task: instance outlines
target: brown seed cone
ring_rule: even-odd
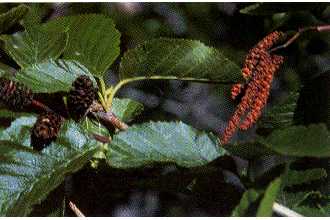
[[[15,111],[17,111],[21,110],[25,107],[29,106],[32,102],[33,98],[33,94],[32,91],[23,85],[19,83],[4,78],[0,78],[0,99],[1,103],[5,105],[8,109]]]
[[[31,131],[31,144],[35,150],[40,151],[47,146],[53,141],[56,139],[60,130],[63,120],[61,116],[55,113],[47,112],[46,112],[39,115],[36,122],[33,127]]]
[[[88,109],[92,104],[96,97],[96,90],[93,86],[93,84],[91,80],[88,76],[82,75],[81,75],[72,84],[73,88],[70,90],[67,102],[69,111],[71,115],[74,120],[79,121],[86,113]]]

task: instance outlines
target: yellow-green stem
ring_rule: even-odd
[[[107,103],[107,107],[106,111],[109,111],[112,105],[113,99],[120,88],[126,84],[131,82],[145,80],[178,80],[189,81],[205,83],[222,83],[219,81],[220,82],[215,81],[211,81],[207,79],[197,79],[189,77],[180,78],[173,76],[159,76],[156,75],[152,76],[145,76],[130,78],[122,80],[112,88],[110,88],[105,92],[106,94],[110,94],[106,101]],[[227,84],[231,83],[232,85],[232,82],[221,82]],[[110,89],[113,91],[109,92],[108,90]]]

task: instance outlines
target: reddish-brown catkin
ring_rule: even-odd
[[[248,82],[245,93],[237,107],[226,128],[221,139],[221,144],[226,144],[238,128],[247,129],[255,123],[260,116],[263,108],[266,105],[273,78],[273,76],[283,62],[284,57],[277,55],[270,55],[268,51],[272,46],[282,38],[283,33],[275,31],[264,38],[253,48],[249,52],[245,60],[242,70],[242,75]],[[243,84],[236,84],[232,86],[231,95],[234,100],[242,91]]]

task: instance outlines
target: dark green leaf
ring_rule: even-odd
[[[15,112],[5,109],[0,109],[0,118],[16,118],[24,116],[29,116],[33,115],[33,113],[19,112]]]
[[[240,201],[240,202],[235,208],[232,213],[232,217],[243,217],[248,209],[251,203],[252,203],[256,202],[260,195],[258,192],[253,189],[250,189],[245,192],[244,193]]]
[[[12,123],[11,127],[1,134],[0,143],[1,147],[0,152],[1,157],[0,164],[0,216],[26,216],[31,212],[33,205],[38,204],[46,198],[48,194],[63,182],[65,175],[75,172],[84,166],[99,148],[97,142],[85,135],[80,127],[75,123],[71,121],[67,121],[62,127],[59,136],[56,141],[46,148],[40,153],[33,150],[30,146],[30,130],[36,118],[32,117],[26,118],[27,117],[18,119]]]
[[[272,215],[272,208],[274,203],[277,196],[280,191],[281,183],[281,178],[277,178],[269,184],[259,205],[257,212],[257,217],[271,217]]]
[[[95,78],[91,74],[86,67],[75,61],[58,60],[56,61],[52,59],[42,63],[35,64],[23,69],[17,74],[16,79],[30,88],[35,92],[42,93],[51,93],[58,92],[62,91],[67,92],[71,89],[72,82],[80,75],[88,75],[93,81],[96,86]]]
[[[280,202],[293,210],[298,213],[304,216],[311,217],[324,216],[329,216],[330,214],[330,197],[322,194],[318,191],[295,192],[293,193],[285,192],[285,191],[280,194],[278,198],[279,202]]]
[[[271,135],[264,139],[260,139],[260,142],[270,149],[278,153],[289,156],[304,157],[319,157],[317,158],[326,157],[330,157],[330,134],[327,128],[324,124],[312,124],[306,127],[304,126],[293,126],[283,129],[275,130]]]
[[[29,9],[29,7],[23,4],[13,8],[7,12],[0,15],[0,33],[2,33],[6,31],[10,28],[16,24],[28,13]]]
[[[248,142],[246,143],[239,143],[227,144],[223,146],[228,152],[232,155],[238,156],[242,158],[251,160],[266,156],[270,156],[278,153],[266,147],[262,144],[257,142]]]
[[[137,116],[141,114],[144,108],[144,106],[140,103],[130,99],[125,98],[123,99],[114,98],[112,105],[112,112],[120,119],[125,122],[128,122],[133,119]]]
[[[34,206],[32,211],[29,215],[29,217],[64,217],[65,209],[65,184],[62,184],[54,190],[48,194],[47,198],[39,204]]]
[[[293,92],[294,93],[290,93],[284,101],[277,104],[272,108],[266,111],[263,115],[258,121],[258,127],[271,129],[275,129],[284,128],[289,126],[292,125],[293,121],[294,112],[297,104],[298,96],[299,98],[299,93]]]
[[[44,25],[44,28],[50,31],[67,29],[69,34],[69,41],[67,47],[64,52],[64,58],[67,59],[77,60],[88,68],[94,75],[103,76],[104,74],[120,53],[119,43],[120,45],[120,34],[117,30],[112,20],[104,15],[90,14],[85,14],[87,15],[72,16],[57,18]]]
[[[261,3],[256,3],[248,6],[240,10],[240,13],[252,15],[271,15],[277,13],[295,11],[310,10],[317,6],[316,4],[306,3],[281,3],[280,5],[277,3],[263,3],[259,2]]]
[[[206,46],[202,42],[191,40],[162,38],[149,41],[134,49],[130,50],[124,54],[120,66],[120,76],[121,80],[138,77],[159,79],[173,79],[199,81],[215,81],[223,83],[228,83],[232,82],[243,81],[240,69],[236,64],[227,58],[220,52],[214,48]]]
[[[300,214],[304,216],[315,217],[329,217],[330,215],[330,205],[327,205],[329,206],[319,208],[306,206],[300,206],[295,208],[294,210]]]
[[[109,151],[107,155],[107,159],[110,166],[121,168],[137,167],[154,163],[175,163],[180,166],[185,167],[193,167],[203,165],[225,154],[225,150],[220,147],[217,137],[213,136],[213,135],[198,131],[181,122],[151,122],[138,125],[134,125],[124,132],[121,132],[114,136],[112,141],[109,147]]]
[[[29,4],[29,9],[30,9],[26,16],[25,15],[21,22],[25,29],[29,29],[36,25],[39,25],[42,21],[42,20],[47,14],[52,12],[53,8],[54,7],[50,4],[35,4],[31,3],[33,4]]]
[[[287,183],[285,185],[289,187],[292,186],[296,185],[309,183],[316,180],[322,179],[327,177],[327,173],[325,169],[320,168],[316,168],[314,169],[309,169],[301,171],[291,170],[288,173],[287,178],[285,183]]]
[[[286,156],[299,157],[316,157],[320,158],[325,157],[330,157],[330,134],[325,125],[323,124],[312,124],[307,127],[305,126],[293,126],[281,129],[278,129],[273,132],[267,138],[259,137],[257,138],[255,143],[236,143],[225,145],[224,148],[234,155],[247,159],[255,159],[264,156],[277,154]]]
[[[55,59],[59,57],[64,50],[66,46],[68,37],[67,33],[63,32],[48,32],[44,31],[39,28],[35,27],[27,30],[24,32],[17,32],[12,35],[2,35],[0,40],[4,41],[4,48],[7,53],[23,68],[28,66],[32,64],[36,64],[51,58]]]

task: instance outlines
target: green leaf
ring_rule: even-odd
[[[254,159],[275,154],[294,157],[315,157],[319,158],[326,157],[330,157],[330,134],[327,128],[324,124],[312,124],[308,126],[292,126],[285,128],[275,130],[268,136],[266,138],[258,136],[255,142],[241,143],[233,143],[222,146],[231,154],[247,159]]]
[[[34,206],[32,212],[30,213],[28,217],[64,217],[65,209],[65,182],[58,187],[54,190],[48,194],[47,198],[39,204]]]
[[[27,117],[24,116],[17,119],[12,122],[11,125],[0,133],[0,140],[2,141],[7,140],[5,141],[10,141],[20,145],[26,146],[30,146],[30,132],[31,128],[35,122],[36,121],[36,117],[35,116],[31,116]]]
[[[64,92],[68,92],[71,88],[72,83],[78,76],[83,75],[88,75],[95,85],[96,85],[95,79],[86,67],[75,61],[57,60],[56,61],[51,59],[39,64],[34,64],[28,67],[21,70],[16,76],[16,80],[24,84],[37,93],[51,93],[63,91]]]
[[[281,154],[289,156],[304,157],[316,157],[320,158],[325,157],[330,157],[330,134],[325,124],[312,124],[306,127],[304,126],[293,126],[283,129],[275,130],[271,135],[264,139],[259,139],[265,146],[274,151]]]
[[[272,208],[278,193],[280,192],[281,182],[281,178],[277,178],[269,184],[259,205],[257,212],[257,217],[271,217],[272,215]]]
[[[263,115],[258,121],[258,127],[271,129],[275,129],[284,128],[289,126],[292,125],[293,121],[294,112],[297,104],[298,96],[299,98],[299,93],[295,92],[291,92],[293,93],[288,94],[287,98],[283,101],[279,103],[272,108],[266,111]]]
[[[298,3],[300,4],[294,3],[281,3],[280,5],[277,3],[263,3],[259,2],[261,3],[256,3],[248,6],[240,10],[240,13],[244,14],[255,15],[272,15],[272,14],[285,12],[296,11],[308,10],[309,11],[317,6],[317,4],[303,3]]]
[[[330,214],[330,197],[326,195],[324,195],[318,191],[297,192],[291,193],[283,191],[279,196],[278,198],[279,202],[280,202],[293,210],[298,213],[304,216],[316,217],[317,216],[329,216]]]
[[[245,143],[237,143],[227,144],[223,146],[231,155],[233,155],[246,159],[251,160],[263,157],[265,156],[269,156],[279,154],[274,151],[266,147],[262,144],[257,142],[249,142]]]
[[[320,168],[317,168],[313,169],[309,169],[301,171],[291,170],[288,173],[286,183],[285,185],[288,187],[296,185],[304,184],[327,177],[327,173],[325,169]]]
[[[278,201],[282,203],[284,205],[292,209],[296,209],[295,208],[300,206],[302,203],[306,201],[310,203],[313,203],[313,197],[320,198],[325,197],[318,191],[300,191],[292,193],[284,191],[283,191],[279,194],[278,199]]]
[[[53,8],[51,4],[35,4],[31,3],[33,4],[29,4],[29,11],[26,16],[25,15],[21,22],[25,29],[29,29],[32,27],[41,23],[43,18],[48,14],[52,12]]]
[[[202,43],[194,40],[174,39],[162,38],[148,41],[134,49],[127,51],[122,58],[119,71],[121,80],[133,78],[148,79],[173,79],[199,81],[211,81],[223,83],[228,83],[242,81],[243,80],[240,68],[233,62],[227,58],[219,51],[214,48],[206,46]]]
[[[67,29],[69,34],[69,41],[67,47],[64,52],[64,58],[67,59],[77,60],[88,68],[94,75],[103,76],[104,74],[120,53],[119,43],[120,45],[120,34],[117,30],[112,20],[104,15],[90,14],[83,15],[62,17],[53,20],[44,25],[44,28],[48,30],[60,30]]]
[[[260,195],[258,192],[253,189],[248,189],[250,190],[245,191],[241,199],[239,204],[237,205],[233,211],[231,216],[234,217],[244,217],[244,216],[250,205],[252,203],[256,202]]]
[[[133,119],[137,116],[141,114],[144,108],[144,106],[140,103],[130,99],[125,98],[121,99],[117,98],[114,98],[112,105],[112,112],[120,119],[125,122],[128,122]]]
[[[307,206],[300,206],[295,208],[294,210],[300,214],[304,216],[315,217],[329,217],[330,215],[330,204],[329,206],[320,208],[311,207]]]
[[[88,132],[88,133],[92,133],[105,136],[109,136],[110,135],[108,129],[101,124],[101,123],[96,120],[91,120],[91,119],[87,117],[86,116],[82,122],[81,121],[81,126],[85,128]]]
[[[112,141],[109,147],[109,151],[107,155],[107,161],[110,166],[121,168],[139,167],[143,165],[147,165],[155,163],[175,163],[180,166],[185,167],[194,167],[204,165],[225,154],[225,150],[220,147],[217,137],[213,136],[213,135],[198,131],[181,122],[151,122],[138,125],[132,125],[126,132],[121,132],[114,136]]]
[[[68,37],[67,33],[63,32],[51,32],[43,31],[42,29],[35,27],[36,28],[31,28],[23,32],[17,32],[11,35],[2,35],[0,39],[4,42],[4,48],[7,53],[23,68],[28,66],[32,64],[36,64],[51,58],[56,59],[61,55],[65,48],[67,43]]]
[[[16,119],[4,133],[7,135],[1,135],[0,142],[1,147],[0,152],[1,157],[0,164],[0,216],[26,216],[32,211],[32,207],[46,199],[47,195],[62,183],[66,175],[75,172],[83,167],[92,157],[99,148],[98,142],[86,136],[81,128],[75,123],[71,121],[67,121],[62,127],[59,136],[56,141],[46,148],[40,153],[35,151],[29,146],[30,142],[30,130],[37,118],[34,117]]]
[[[23,4],[9,10],[9,11],[0,15],[0,33],[2,33],[6,31],[10,28],[16,24],[28,13],[29,9],[29,7]]]
[[[15,112],[5,109],[0,109],[0,118],[16,118],[24,116],[29,116],[35,114],[33,113],[19,112]]]

